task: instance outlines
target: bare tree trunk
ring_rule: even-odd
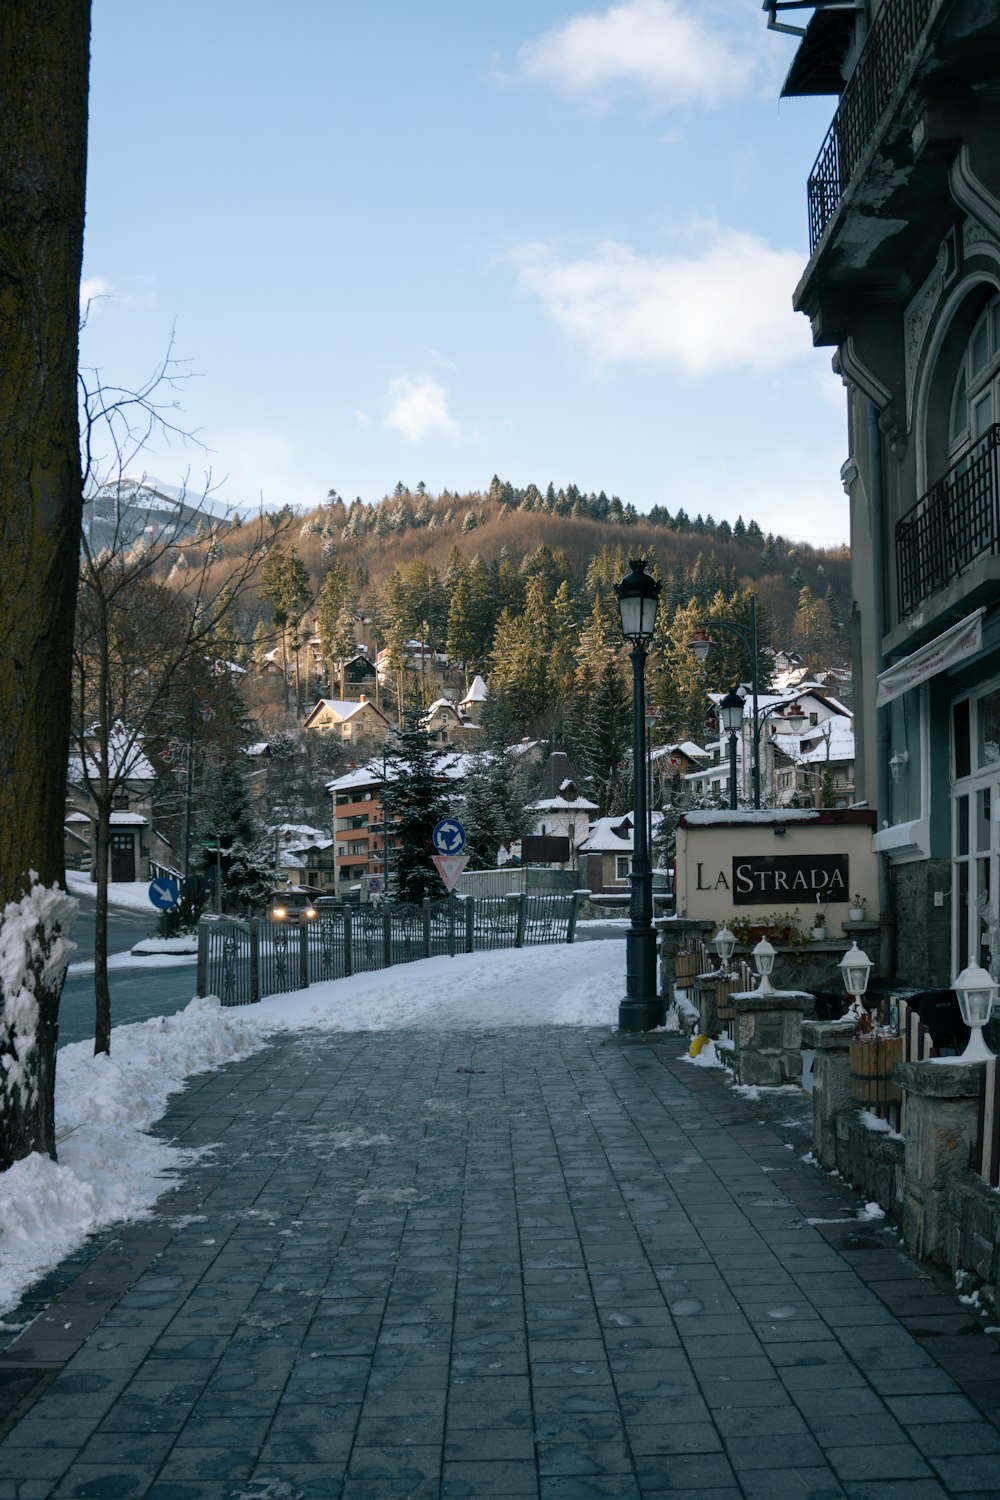
[[[94,943],[95,1030],[94,1055],[110,1052],[111,1030],[111,1005],[107,963],[108,953],[108,932],[107,928],[110,839],[110,793],[106,802],[98,802],[95,815],[95,857],[96,901]]]
[[[90,0],[3,0],[0,10],[0,544],[5,586],[0,592],[0,886],[0,943],[25,936],[25,960],[0,985],[0,1170],[35,1149],[54,1155],[54,1084],[58,1002],[65,970],[50,960],[71,912],[64,898],[47,907],[34,892],[64,881],[63,834],[69,730],[73,625],[80,540],[81,484],[76,382],[86,159]],[[35,1042],[24,1056],[28,1029]]]

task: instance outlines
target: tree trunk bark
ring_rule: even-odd
[[[95,812],[95,856],[96,902],[94,939],[95,1037],[94,1054],[110,1053],[111,1029],[111,1006],[108,973],[108,895],[110,840],[110,796],[104,801],[98,801]]]
[[[86,157],[90,0],[3,0],[0,10],[0,544],[5,585],[0,594],[0,933],[25,930],[26,910],[15,916],[14,907],[28,892],[64,881],[63,837],[70,710],[73,622],[78,572],[82,499],[76,384]],[[42,912],[22,968],[0,986],[0,1170],[35,1149],[54,1155],[54,1074],[57,1008],[64,970],[53,969],[45,953],[59,938]],[[36,1041],[25,1062],[18,1062],[29,1023]],[[24,1019],[26,985],[35,1008],[30,1023]],[[69,921],[64,902],[57,926]]]

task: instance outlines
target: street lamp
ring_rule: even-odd
[[[751,672],[751,681],[753,745],[753,804],[755,809],[760,809],[760,774],[758,696],[758,650],[756,604],[756,595],[750,594],[750,624],[722,619],[712,619],[712,626],[726,630],[738,636],[748,653]],[[714,643],[705,626],[698,626],[687,645],[700,663],[704,663]]]
[[[953,982],[962,1017],[970,1032],[969,1041],[963,1053],[956,1060],[962,1063],[967,1063],[992,1060],[994,1055],[985,1044],[982,1029],[990,1019],[998,988],[988,971],[977,965],[969,964]]]
[[[652,922],[652,874],[647,823],[646,790],[644,672],[648,646],[653,636],[662,584],[645,572],[645,560],[630,560],[630,572],[615,587],[624,638],[632,644],[630,655],[633,672],[633,855],[631,879],[630,927],[626,935],[626,998],[619,1004],[619,1028],[624,1031],[642,1031],[654,1028],[662,1020],[662,1006],[656,988],[656,940]]]
[[[729,735],[729,808],[734,811],[737,807],[737,738],[743,718],[744,702],[743,697],[733,691],[724,696],[719,704],[719,712],[721,727]]]

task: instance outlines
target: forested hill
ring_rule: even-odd
[[[555,555],[572,584],[582,589],[594,559],[606,551],[651,557],[664,581],[666,594],[675,608],[695,599],[706,606],[719,590],[727,594],[752,586],[769,618],[775,645],[791,646],[802,588],[828,605],[835,630],[850,616],[849,549],[820,549],[765,531],[752,517],[731,523],[658,505],[644,515],[615,496],[582,492],[576,486],[518,489],[495,477],[486,492],[429,494],[422,483],[411,490],[400,481],[393,494],[373,503],[346,502],[332,490],[327,503],[304,516],[296,546],[317,590],[334,559],[378,592],[396,567],[406,572],[413,563],[435,571],[443,582],[456,565],[456,552],[467,562],[476,557],[493,566],[506,559],[522,576],[541,547]]]
[[[633,557],[642,557],[664,586],[647,690],[667,732],[682,740],[704,730],[705,690],[746,680],[750,665],[738,632],[722,630],[704,672],[686,645],[698,624],[745,622],[756,597],[760,684],[769,682],[773,663],[768,648],[797,650],[810,670],[848,662],[849,558],[846,549],[820,550],[765,532],[752,518],[731,524],[660,508],[645,516],[613,497],[530,486],[522,492],[495,479],[486,492],[430,495],[421,484],[371,503],[346,503],[334,493],[311,513],[271,512],[262,521],[274,533],[254,584],[231,615],[234,660],[261,663],[277,648],[286,671],[294,670],[299,715],[315,692],[333,692],[358,648],[387,651],[396,711],[424,705],[438,688],[415,669],[408,642],[419,640],[451,662],[456,683],[479,672],[488,679],[491,709],[507,715],[506,731],[516,738],[541,726],[568,745],[588,743],[587,715],[628,729],[629,664],[622,642],[613,589]],[[200,538],[220,592],[255,525],[206,526]],[[315,684],[301,672],[301,649],[312,636],[323,668]],[[623,759],[619,748],[602,745],[598,757],[606,769]],[[169,571],[172,583],[183,590],[186,575],[180,558]]]

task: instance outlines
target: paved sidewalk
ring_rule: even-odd
[[[924,1500],[945,1496],[1000,1496],[1000,1359],[996,1343],[939,1283],[901,1254],[885,1225],[858,1221],[856,1200],[752,1115],[718,1074],[681,1061],[681,1041],[631,1042],[608,1030],[566,1028],[504,1033],[300,1035],[191,1083],[160,1127],[186,1146],[219,1144],[148,1221],[96,1242],[54,1281],[59,1294],[0,1358],[0,1500],[88,1497],[92,1500],[386,1500],[390,1497],[582,1497],[669,1495],[699,1500]]]

